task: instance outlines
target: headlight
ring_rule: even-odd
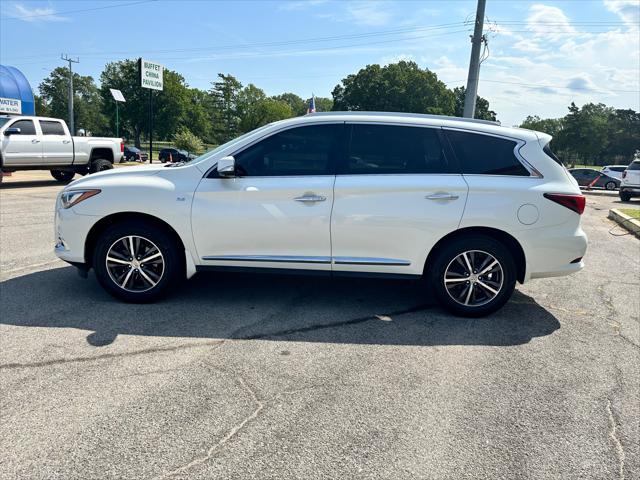
[[[100,193],[102,191],[99,189],[86,189],[84,190],[74,190],[64,191],[61,196],[62,207],[66,209],[70,208],[87,199]]]

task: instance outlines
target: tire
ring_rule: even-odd
[[[152,224],[143,222],[126,221],[109,227],[99,238],[93,255],[92,264],[99,282],[108,293],[117,298],[126,302],[139,303],[153,302],[167,295],[171,289],[184,274],[184,264],[180,255],[181,250],[172,236],[160,228]],[[129,237],[133,241],[135,256],[126,258],[131,252]],[[140,264],[129,263],[129,258],[133,258],[136,262],[140,256]],[[143,262],[144,258],[153,257],[149,262]],[[107,257],[114,258],[119,261],[108,261]]]
[[[631,197],[630,193],[622,192],[623,191],[619,192],[619,197],[621,201],[626,202],[630,201]]]
[[[427,276],[437,298],[442,306],[455,315],[467,317],[479,317],[488,315],[500,309],[510,298],[515,288],[516,276],[516,268],[514,260],[508,249],[500,242],[490,237],[481,235],[470,235],[454,239],[436,252],[436,256],[431,265],[427,267],[429,271]],[[472,267],[480,267],[476,270],[479,274],[496,260],[497,264],[485,274],[480,275],[473,272],[467,272],[465,253]],[[449,280],[445,285],[445,278]],[[498,293],[491,292],[490,289]]]
[[[615,190],[617,187],[616,183],[612,181],[610,181],[605,184],[605,189],[608,190]]]
[[[109,160],[103,159],[95,159],[90,162],[89,173],[96,173],[102,171],[108,170],[113,168],[113,164]]]
[[[50,172],[53,178],[59,182],[63,183],[67,183],[71,181],[75,175],[75,171],[63,170],[51,170]]]

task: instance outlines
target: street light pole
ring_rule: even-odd
[[[74,105],[73,103],[74,97],[73,78],[72,63],[79,63],[79,58],[73,59],[65,55],[61,55],[61,60],[69,62],[69,98],[68,103],[69,127],[72,135],[75,135],[74,114]]]

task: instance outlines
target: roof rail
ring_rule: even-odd
[[[332,111],[330,112],[318,112],[307,114],[311,116],[339,115],[360,116],[393,116],[428,119],[441,120],[447,120],[463,122],[487,124],[500,126],[502,124],[498,121],[495,121],[451,116],[428,114],[397,112],[380,112],[358,111]]]

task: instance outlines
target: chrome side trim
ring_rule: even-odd
[[[411,265],[411,261],[399,259],[382,258],[360,257],[333,257],[333,263],[337,265],[372,265],[395,266],[407,266]]]
[[[276,256],[266,255],[262,256],[250,255],[227,255],[225,256],[208,256],[202,257],[203,260],[208,261],[222,261],[245,262],[262,262],[285,263],[301,263],[324,264],[331,264],[331,257],[311,256]]]

